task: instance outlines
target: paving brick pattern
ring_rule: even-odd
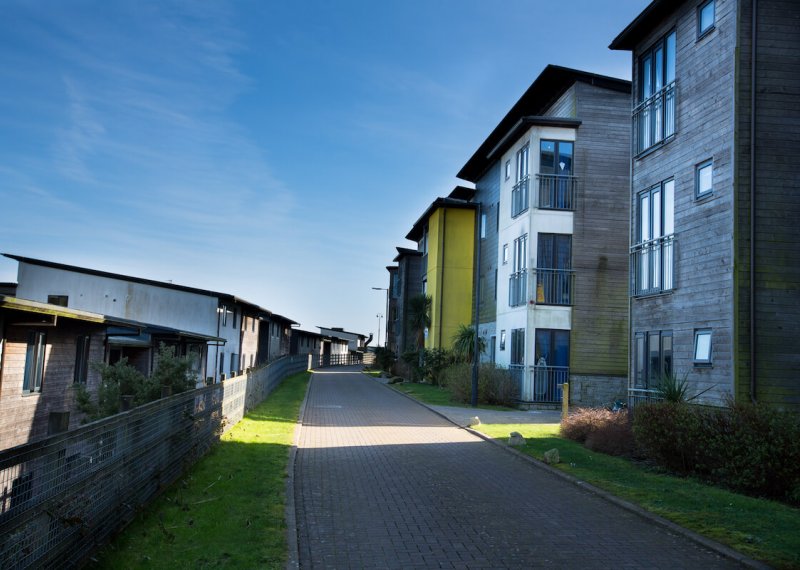
[[[620,508],[460,429],[423,407],[359,373],[338,371],[313,374],[299,438],[295,467],[295,487],[300,567],[304,569],[421,568],[487,569],[514,568],[732,568],[735,563]]]

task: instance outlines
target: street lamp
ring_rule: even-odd
[[[380,346],[380,320],[384,317],[380,313],[376,315],[376,316],[378,320],[378,333],[377,331],[378,337],[377,342],[377,346]]]
[[[388,347],[388,330],[389,300],[389,288],[373,287],[371,288],[374,290],[386,291],[386,310],[385,314],[387,318],[386,322],[387,330],[385,339],[385,343]],[[380,344],[378,340],[378,347]]]

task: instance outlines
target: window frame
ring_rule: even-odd
[[[507,265],[509,260],[509,245],[507,244],[503,244],[502,257],[502,263],[503,265]]]
[[[657,378],[652,378],[653,374],[650,369],[651,349],[651,340],[655,335],[658,339],[658,368],[661,375],[673,374],[674,370],[674,334],[672,330],[654,330],[650,331],[639,331],[634,334],[633,353],[633,388],[649,390],[655,389],[658,382]],[[641,341],[643,352],[643,360],[640,364],[639,345]],[[666,354],[666,339],[669,339],[669,359],[665,358]],[[642,378],[638,377],[641,371]]]
[[[677,34],[676,29],[672,28],[652,44],[639,55],[637,75],[638,84],[636,92],[636,104],[642,103],[654,96],[660,91],[675,81],[677,69]],[[648,84],[651,88],[649,94],[645,94],[644,89],[645,83],[644,62],[650,57]],[[669,56],[670,38],[675,37],[673,42],[674,56],[672,63],[672,77],[670,78]],[[660,49],[661,53],[661,61],[655,60]],[[656,88],[660,80],[661,86]],[[660,78],[658,75],[660,63]]]
[[[88,378],[89,358],[91,343],[91,335],[79,335],[76,339],[76,357],[73,378],[73,384],[86,384]]]
[[[487,216],[486,212],[481,214],[480,225],[480,239],[486,239],[487,231]]]
[[[47,303],[50,304],[64,307],[68,307],[68,302],[69,296],[61,294],[55,294],[53,295],[49,294],[47,298]]]
[[[696,367],[709,367],[713,365],[713,336],[711,328],[694,329],[693,352],[693,365]],[[706,358],[698,358],[698,344],[701,336],[708,336],[708,352]]]
[[[714,172],[713,163],[713,159],[710,158],[699,163],[695,167],[694,184],[695,196],[695,200],[703,200],[708,198],[713,195],[713,176]],[[709,186],[707,190],[701,192],[700,181],[701,171],[707,168],[711,169]]]
[[[716,0],[707,0],[699,5],[697,9],[697,41],[701,40],[715,30],[716,26]],[[702,25],[702,15],[704,10],[710,6],[712,7],[711,21],[709,25],[703,29]]]
[[[28,335],[22,391],[25,394],[41,393],[43,384],[47,344],[46,333],[41,331],[29,331]]]
[[[511,160],[507,159],[505,163],[505,171],[504,176],[505,174],[505,180],[508,181],[511,177]]]
[[[499,350],[501,351],[505,351],[506,349],[506,331],[505,329],[501,329],[500,333],[499,342]]]

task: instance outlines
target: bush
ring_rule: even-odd
[[[634,442],[630,416],[627,411],[612,412],[606,409],[580,408],[561,421],[560,433],[562,437],[584,444],[589,449],[611,455],[622,456],[632,455],[634,448]]]
[[[692,475],[739,492],[781,500],[794,504],[800,504],[800,417],[761,405],[733,405],[728,408],[707,408],[677,403],[657,403],[637,406],[633,427],[636,441],[646,455],[663,467],[678,474]]]
[[[379,369],[386,372],[391,372],[396,359],[395,355],[390,349],[383,347],[376,347],[375,352],[375,366]]]
[[[512,380],[508,370],[497,367],[492,364],[481,364],[479,368],[478,383],[478,403],[486,405],[500,405],[510,407],[514,406],[519,395],[515,384]],[[465,363],[456,363],[444,369],[441,376],[441,383],[451,394],[454,400],[467,404],[471,402],[472,388],[472,365]]]

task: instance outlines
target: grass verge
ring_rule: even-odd
[[[666,475],[627,460],[590,451],[580,444],[559,437],[559,424],[483,424],[477,428],[488,436],[504,442],[511,431],[519,431],[527,440],[526,446],[517,449],[540,460],[545,451],[556,447],[559,451],[561,462],[555,467],[693,531],[727,545],[750,557],[763,561],[777,568],[800,568],[800,510],[772,501],[749,497],[714,487],[692,480]]]
[[[432,405],[462,407],[470,407],[469,405],[453,399],[451,393],[445,388],[428,384],[403,382],[402,383],[391,385],[396,389],[405,393],[426,404]],[[484,409],[508,411],[512,410],[512,408],[494,405],[480,405],[475,409]]]
[[[135,519],[127,529],[102,551],[95,568],[284,568],[287,554],[285,512],[285,490],[288,458],[300,405],[305,395],[309,374],[305,372],[286,378],[271,395],[221,438],[220,443],[187,474]]]

